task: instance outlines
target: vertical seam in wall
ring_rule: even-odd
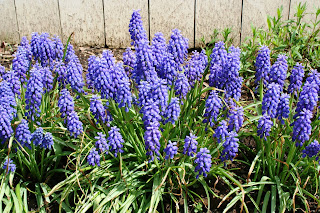
[[[19,26],[17,12],[16,4],[16,0],[14,0],[14,4],[15,10],[16,19],[18,31],[19,40],[21,40],[21,38]]]
[[[196,46],[196,0],[194,0],[194,40],[193,38],[194,42],[194,49]]]
[[[240,46],[242,41],[242,37],[243,23],[243,6],[244,0],[242,0],[241,11],[241,17],[240,22],[241,20],[240,29]]]
[[[105,15],[104,0],[102,0],[103,13],[103,17],[104,29],[104,47],[106,48],[107,47],[106,38],[106,30]]]
[[[151,26],[150,11],[150,0],[148,0],[148,36],[150,42],[151,40]]]
[[[288,19],[287,20],[291,19],[290,18],[291,6],[291,0],[289,2],[289,6]]]
[[[61,16],[60,7],[59,0],[57,0],[58,7],[59,17],[60,28],[61,38],[62,42],[63,40],[63,32],[62,27]]]

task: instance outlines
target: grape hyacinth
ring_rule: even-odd
[[[173,124],[175,124],[175,121],[177,121],[180,114],[181,109],[180,108],[179,99],[175,97],[176,98],[172,98],[171,101],[166,109],[163,114],[164,118],[166,118],[163,122],[163,124],[170,122]]]
[[[167,147],[164,150],[164,151],[166,154],[165,159],[167,160],[170,159],[168,158],[173,159],[175,154],[177,154],[178,149],[177,144],[177,142],[171,142],[169,139]]]
[[[220,98],[214,90],[212,90],[209,95],[206,101],[205,106],[206,107],[204,117],[206,118],[202,121],[205,123],[209,122],[209,123],[212,128],[217,120],[217,118],[222,107],[223,107],[222,102]]]
[[[227,60],[227,52],[225,48],[225,45],[223,41],[220,41],[215,43],[215,47],[212,50],[212,54],[211,52],[210,58],[212,59],[210,63],[210,67],[214,67],[212,66],[217,65],[221,66],[225,64]]]
[[[203,51],[200,53],[196,51],[194,51],[192,56],[191,57],[191,58],[186,65],[185,67],[184,65],[185,74],[187,77],[189,81],[189,84],[193,86],[196,80],[200,80],[202,77],[202,75],[207,65],[208,61],[207,57],[204,51]]]
[[[132,48],[127,48],[125,52],[123,54],[123,62],[124,68],[126,72],[127,75],[129,75],[134,69],[136,65],[136,57],[135,53],[130,49]]]
[[[194,161],[197,165],[195,169],[195,172],[199,172],[197,176],[196,177],[197,180],[201,174],[202,175],[205,177],[207,177],[207,173],[210,172],[211,166],[211,156],[209,153],[211,152],[206,148],[201,148],[199,152],[197,153],[195,161]]]
[[[118,107],[120,108],[125,107],[125,111],[128,112],[131,107],[132,101],[132,95],[130,87],[130,83],[129,79],[125,73],[124,72],[123,68],[121,68],[123,72],[122,73],[122,77],[121,75],[117,75],[119,78],[117,84],[118,84],[116,94],[115,101],[119,104]],[[120,63],[118,66],[122,66]]]
[[[311,71],[308,76],[306,80],[306,84],[307,82],[312,83],[317,86],[316,87],[316,88],[318,92],[318,95],[320,95],[320,73],[315,69],[311,69]]]
[[[74,136],[74,138],[76,138],[82,133],[83,129],[82,122],[80,121],[78,116],[76,112],[74,111],[72,111],[67,117],[67,128],[70,133],[70,136]]]
[[[273,122],[271,120],[270,116],[269,116],[265,114],[261,117],[260,118],[258,122],[258,127],[257,134],[261,139],[264,138],[264,140],[267,140],[267,136],[271,135],[270,134],[271,129],[273,125]]]
[[[194,157],[194,153],[196,153],[197,149],[198,142],[196,140],[197,137],[191,133],[190,132],[190,136],[186,136],[185,140],[183,141],[185,142],[184,147],[183,154],[186,154],[191,157]]]
[[[77,93],[82,93],[84,92],[83,88],[84,84],[84,81],[82,76],[83,70],[82,66],[80,63],[79,59],[75,56],[72,56],[66,67],[66,75],[67,81],[70,85],[73,90],[79,92]]]
[[[31,140],[32,140],[34,145],[37,146],[42,146],[44,135],[43,128],[40,127],[35,130],[37,131],[34,131],[31,135]]]
[[[152,123],[156,122],[156,123],[160,122],[161,119],[159,107],[157,103],[152,100],[148,100],[147,102],[142,108],[140,112],[143,114],[142,120],[144,121],[144,126],[147,127]]]
[[[310,83],[308,82],[306,82],[300,94],[298,103],[297,104],[296,113],[294,116],[294,118],[296,118],[304,108],[312,112],[315,107],[317,106],[318,98],[317,86],[319,86],[314,81]]]
[[[16,168],[16,166],[10,158],[6,158],[3,163],[3,165],[2,169],[6,171],[6,175],[7,174],[10,172],[15,172]]]
[[[178,74],[178,72],[180,69],[179,67],[174,60],[172,55],[169,53],[168,53],[163,56],[161,67],[160,65],[158,71],[158,76],[161,78],[166,80],[168,85],[172,85],[176,79]]]
[[[268,75],[270,71],[271,64],[270,59],[270,51],[268,47],[266,46],[261,46],[258,52],[258,56],[257,56],[255,65],[256,69],[255,78],[256,76],[255,82],[258,88],[259,84],[260,86],[260,81],[263,80],[264,84],[267,80],[268,82]]]
[[[17,105],[15,100],[15,96],[11,88],[10,89],[10,84],[6,81],[1,81],[0,84],[0,105],[5,112],[6,112],[9,117],[10,121],[13,119],[16,114],[16,110],[15,108]]]
[[[12,69],[19,78],[21,82],[22,83],[24,83],[26,81],[27,73],[29,69],[31,61],[28,57],[27,52],[27,50],[23,47],[18,47],[18,48],[14,55],[14,59],[12,61]]]
[[[299,115],[297,119],[290,125],[293,126],[293,131],[292,140],[295,141],[296,141],[296,146],[302,146],[304,142],[309,140],[312,128],[311,125],[312,112],[310,110],[304,109],[299,113]]]
[[[173,29],[172,32],[168,45],[168,52],[172,54],[176,63],[180,65],[181,64],[183,64],[185,59],[187,59],[188,47],[188,39],[183,37],[181,34],[181,31],[177,29]]]
[[[57,80],[59,83],[59,84],[63,89],[66,86],[67,82],[67,73],[66,66],[64,62],[60,61],[55,64],[55,66],[54,70],[57,75]]]
[[[14,94],[17,94],[19,97],[21,93],[20,94],[20,89],[21,85],[20,80],[19,78],[13,70],[12,70],[8,72],[3,76],[3,80],[7,81],[9,83],[10,87]]]
[[[147,152],[146,154],[152,158],[149,161],[149,162],[154,160],[154,155],[158,156],[160,155],[159,150],[160,152],[160,143],[159,141],[161,136],[159,128],[159,123],[157,122],[153,122],[148,125],[150,126],[145,127],[146,130],[144,134],[145,148]]]
[[[237,137],[238,136],[236,132],[232,131],[227,134],[225,142],[223,144],[224,149],[222,152],[220,157],[221,161],[231,160],[232,161],[236,155],[237,154],[239,145],[238,146],[239,139],[235,137]]]
[[[31,71],[31,75],[29,80],[27,84],[27,87],[25,95],[26,103],[26,110],[28,110],[28,112],[26,112],[26,115],[33,120],[36,118],[34,116],[40,117],[41,110],[40,109],[41,102],[43,91],[43,82],[41,77],[42,77],[40,70],[35,67]]]
[[[45,92],[48,92],[52,90],[53,86],[53,78],[54,80],[52,73],[48,67],[44,67],[40,69],[40,71],[42,75],[42,80],[43,86],[45,90]]]
[[[302,84],[302,82],[304,75],[304,68],[301,63],[296,63],[296,64],[292,70],[292,72],[290,76],[290,85],[289,83],[288,91],[291,95],[293,92],[296,96],[298,91],[299,92],[301,88]]]
[[[189,83],[187,78],[184,73],[179,73],[177,79],[175,83],[175,95],[179,97],[180,99],[181,100],[186,98],[187,94],[191,88],[191,87]]]
[[[6,70],[4,66],[0,65],[0,79],[6,74]]]
[[[213,137],[217,138],[218,143],[219,143],[223,142],[228,134],[228,132],[227,121],[223,120],[224,121],[221,121],[219,126],[216,129],[214,135],[213,133]]]
[[[276,117],[278,105],[280,101],[280,97],[281,89],[280,85],[275,83],[271,83],[268,85],[268,89],[265,94],[263,98],[262,105],[262,112],[263,114],[267,113],[271,118],[275,118]]]
[[[30,45],[28,40],[26,36],[23,36],[21,39],[21,41],[19,45],[20,46],[24,48],[26,52],[26,56],[29,61],[33,60],[32,59],[31,45]]]
[[[109,144],[107,142],[106,135],[101,132],[97,132],[98,136],[95,137],[96,140],[97,138],[96,144],[95,142],[95,147],[97,148],[99,153],[103,153],[108,154],[109,148]]]
[[[288,94],[286,94],[286,93],[281,95],[279,105],[278,103],[276,118],[277,116],[278,120],[280,120],[283,125],[284,123],[284,118],[288,118],[289,116],[290,111],[289,102],[289,98],[290,98]]]
[[[144,30],[142,19],[140,14],[140,10],[134,10],[131,17],[129,25],[129,32],[132,40],[131,45],[136,45],[138,41],[143,40],[148,40],[148,38],[145,29]]]
[[[60,38],[58,37],[60,36],[55,36],[51,39],[53,40],[52,42],[53,54],[53,58],[56,60],[62,60],[64,52],[64,46]]]
[[[286,79],[288,67],[287,60],[287,56],[283,55],[279,54],[281,55],[278,55],[277,61],[273,64],[270,70],[269,76],[268,83],[272,83],[273,82],[279,84],[281,91],[283,88],[285,79]]]
[[[228,116],[229,120],[228,131],[231,131],[235,129],[238,132],[242,126],[244,118],[244,111],[242,106],[236,107],[238,106],[231,106],[229,111]]]
[[[154,56],[153,56],[151,47],[148,40],[138,40],[136,46],[136,65],[132,73],[132,77],[138,85],[139,83],[140,85],[140,81],[152,81],[154,77],[158,76],[157,75],[157,74],[154,67],[153,66]]]
[[[100,166],[100,156],[98,152],[98,151],[95,150],[95,148],[92,148],[89,153],[87,157],[87,161],[89,165],[93,166],[98,165],[96,166]]]
[[[154,37],[152,41],[152,50],[154,57],[154,65],[157,69],[160,67],[167,52],[167,49],[166,40],[161,32],[157,32]]]
[[[20,124],[18,125],[16,129],[15,138],[20,145],[23,146],[30,148],[31,146],[31,132],[29,131],[28,122],[27,120],[23,119],[22,119]]]
[[[69,116],[70,113],[74,111],[74,104],[72,96],[71,96],[69,91],[66,89],[62,89],[60,93],[60,96],[58,102],[58,107],[60,108],[61,118],[64,118],[65,116]]]
[[[309,158],[316,157],[315,159],[317,162],[318,160],[320,165],[320,162],[319,160],[320,156],[320,145],[318,141],[316,140],[315,139],[312,143],[305,147],[306,148],[302,151],[303,155],[302,156],[304,159],[307,155]]]
[[[112,129],[108,132],[109,136],[107,139],[109,141],[110,151],[110,152],[114,152],[114,155],[116,158],[118,153],[123,153],[123,145],[124,141],[120,133],[120,129],[117,127],[115,126],[110,128]]]
[[[52,135],[50,132],[46,132],[44,136],[41,144],[40,145],[41,148],[50,149],[52,148],[50,147],[52,147],[54,143]]]
[[[0,140],[2,145],[6,140],[10,138],[13,132],[11,125],[11,120],[6,110],[0,104]]]
[[[108,122],[108,118],[107,118],[105,109],[102,103],[99,99],[97,95],[93,95],[91,99],[90,100],[90,110],[95,119],[97,124],[101,121],[104,123]]]

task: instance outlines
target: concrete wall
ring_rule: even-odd
[[[171,30],[177,28],[181,30],[181,33],[189,39],[189,48],[201,46],[201,38],[204,38],[208,42],[214,29],[217,29],[221,31],[227,27],[232,28],[232,36],[236,45],[245,39],[246,36],[251,36],[251,25],[261,28],[267,28],[267,15],[276,16],[278,7],[283,6],[283,19],[293,18],[298,4],[300,0],[195,0],[79,0],[0,0],[0,14],[1,18],[0,29],[0,40],[6,41],[12,43],[18,43],[21,37],[26,35],[30,38],[32,32],[48,32],[52,35],[59,35],[65,43],[71,33],[73,33],[73,43],[79,45],[103,46],[106,45],[113,48],[124,48],[130,45],[130,36],[128,30],[128,26],[132,11],[140,8],[144,26],[151,40],[156,32],[161,32],[165,35],[166,39],[170,38]],[[308,6],[307,12],[314,12],[316,8],[320,7],[320,0],[304,0]],[[314,20],[315,16],[307,15],[304,21],[310,21]]]

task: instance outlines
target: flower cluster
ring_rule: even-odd
[[[102,103],[99,99],[97,95],[93,95],[91,99],[90,100],[90,110],[92,114],[95,118],[97,122],[97,124],[100,120],[104,123],[108,122],[108,117],[106,116],[106,112],[105,108]]]
[[[165,124],[169,122],[172,122],[170,123],[175,124],[175,121],[177,121],[180,114],[181,109],[180,108],[179,99],[175,97],[176,98],[172,98],[171,101],[166,109],[163,114],[164,118],[167,118],[162,122]]]
[[[200,53],[196,51],[194,51],[192,56],[191,57],[191,58],[184,67],[185,73],[189,81],[189,84],[193,86],[194,85],[196,80],[200,80],[208,63],[208,60],[204,50],[203,49]]]
[[[227,134],[225,142],[223,144],[224,149],[222,152],[220,157],[221,161],[231,160],[232,161],[236,155],[238,151],[238,146],[239,139],[235,137],[237,137],[238,136],[236,132],[232,131]]]
[[[188,39],[183,37],[181,34],[181,31],[177,29],[173,29],[172,32],[168,45],[168,52],[172,54],[176,63],[181,64],[183,64],[185,59],[187,58],[188,48]]]
[[[316,140],[315,139],[312,143],[305,147],[305,149],[301,152],[303,153],[302,157],[304,157],[308,156],[310,158],[315,157],[316,162],[317,161],[319,161],[319,165],[320,163],[319,159],[320,157],[320,145],[318,141]]]
[[[289,116],[290,111],[289,102],[289,98],[290,98],[288,94],[285,93],[281,95],[279,103],[276,112],[277,110],[276,118],[277,116],[278,120],[280,120],[282,124],[284,124],[284,120],[282,119],[290,117]]]
[[[16,129],[15,138],[20,145],[23,146],[30,148],[31,146],[31,133],[28,126],[28,121],[24,119],[22,119],[20,124],[18,125]]]
[[[304,109],[299,113],[299,115],[296,119],[291,125],[293,125],[293,132],[292,139],[293,141],[297,141],[296,144],[296,146],[302,146],[304,142],[309,140],[312,128],[311,125],[312,112],[310,110]]]
[[[34,145],[43,148],[47,149],[51,149],[54,143],[52,134],[49,132],[45,132],[44,133],[43,128],[40,127],[36,129],[36,131],[31,134],[31,140],[32,140]]]
[[[60,93],[60,96],[58,102],[58,106],[60,109],[61,117],[64,118],[65,116],[69,116],[69,115],[73,110],[74,112],[74,104],[72,96],[71,96],[69,91],[66,89],[62,89]]]
[[[317,89],[318,85],[314,82],[308,83],[310,82],[306,82],[300,94],[298,103],[297,104],[296,113],[294,117],[295,118],[300,114],[303,109],[306,109],[312,112],[315,107],[316,107],[318,100],[318,94]]]
[[[140,10],[135,10],[134,12],[133,10],[132,16],[130,20],[129,27],[129,31],[132,41],[131,45],[136,45],[137,42],[141,40],[148,40],[148,38],[145,30],[143,27],[142,19],[140,14]]]
[[[72,111],[67,117],[67,128],[70,133],[71,136],[75,136],[73,137],[76,138],[82,133],[83,129],[82,122],[80,121],[78,116],[76,112],[74,111]]]
[[[6,158],[3,163],[2,169],[6,171],[6,173],[13,172],[15,172],[16,168],[16,165],[14,164],[12,159],[8,158]]]
[[[198,142],[196,140],[197,137],[191,133],[190,136],[187,136],[184,141],[185,141],[184,147],[183,154],[187,154],[189,156],[193,157],[194,155],[195,152],[196,154]]]
[[[292,72],[290,76],[290,84],[288,88],[288,91],[290,94],[293,93],[297,95],[297,92],[299,92],[301,88],[302,84],[302,82],[304,75],[304,68],[301,63],[297,63],[292,70]]]
[[[210,172],[211,164],[211,156],[209,153],[211,152],[206,148],[201,148],[199,152],[197,153],[195,161],[194,161],[197,165],[195,169],[195,172],[199,172],[199,174],[195,177],[198,179],[200,175],[204,175],[202,176],[207,177],[207,173]]]
[[[116,158],[118,153],[123,153],[123,145],[124,141],[120,133],[120,129],[117,127],[115,126],[110,128],[112,129],[108,132],[109,136],[107,139],[109,141],[110,151],[110,152],[114,152],[114,155]]]
[[[268,89],[263,98],[262,105],[262,112],[263,114],[267,113],[271,118],[275,118],[276,117],[278,105],[280,101],[280,97],[281,89],[280,85],[275,83],[271,83],[268,85]]]
[[[30,66],[31,60],[28,56],[28,54],[27,49],[20,45],[14,55],[14,58],[12,62],[12,69],[16,74],[19,78],[22,83],[26,81],[27,74]]]
[[[159,123],[155,122],[153,122],[148,125],[150,126],[145,127],[146,129],[144,136],[145,146],[145,150],[146,148],[147,152],[146,154],[151,157],[150,161],[153,161],[155,155],[158,156],[160,155],[160,143],[159,141],[161,136],[159,128]]]
[[[202,121],[205,123],[206,123],[210,122],[209,123],[212,128],[217,120],[217,118],[222,107],[223,107],[222,102],[220,98],[214,90],[212,90],[209,95],[206,101],[205,108],[206,106],[204,117],[206,118]]]
[[[287,61],[287,56],[283,55],[278,55],[277,61],[271,67],[268,79],[268,83],[272,83],[273,82],[280,85],[282,91],[284,84],[284,80],[286,79],[287,75],[288,66]]]
[[[96,140],[97,138],[96,144],[95,142],[95,147],[97,148],[99,153],[103,153],[108,154],[109,148],[109,144],[107,142],[106,135],[101,132],[97,132],[98,136],[95,137]]]
[[[235,106],[231,105],[230,108],[228,115],[229,120],[228,131],[236,130],[234,131],[238,132],[242,126],[244,118],[244,111],[242,106]]]
[[[270,71],[271,64],[270,59],[270,51],[268,47],[266,46],[261,46],[258,52],[258,56],[257,56],[255,65],[256,69],[255,78],[256,76],[255,82],[257,85],[258,87],[259,85],[261,80],[264,80],[264,82],[268,80],[268,75]]]
[[[98,152],[98,150],[97,152],[94,148],[92,149],[91,149],[87,157],[87,161],[89,165],[96,166],[94,165],[100,166],[100,156]]]
[[[177,79],[175,83],[175,95],[177,95],[181,100],[186,98],[187,94],[191,88],[190,84],[189,83],[187,78],[184,73],[179,73]]]
[[[136,57],[135,53],[130,49],[132,48],[127,48],[123,54],[123,62],[124,68],[126,72],[127,75],[129,75],[135,67],[136,63]]]
[[[35,117],[40,117],[41,110],[40,109],[41,101],[43,93],[43,82],[41,77],[42,77],[40,70],[36,67],[34,67],[31,71],[30,78],[28,81],[25,95],[26,103],[26,110],[28,110],[29,111],[25,114],[34,121]]]
[[[165,56],[167,53],[167,48],[166,41],[162,33],[160,32],[156,33],[152,41],[152,50],[154,57],[154,66],[158,69],[162,66],[163,60]]]
[[[223,120],[224,121],[221,121],[219,126],[216,129],[214,135],[213,133],[213,137],[217,138],[218,143],[219,143],[223,142],[228,134],[228,132],[227,121]]]
[[[21,85],[19,77],[16,75],[15,70],[14,72],[13,70],[8,72],[3,76],[3,80],[7,81],[9,83],[10,87],[14,94],[17,94],[19,97],[21,93],[20,92]]]
[[[260,138],[264,138],[264,140],[267,140],[267,136],[271,135],[270,134],[271,129],[273,125],[273,122],[271,120],[270,116],[269,116],[265,114],[266,115],[264,115],[260,118],[258,122],[258,126],[257,129],[258,127],[257,133]]]
[[[175,154],[177,154],[178,149],[177,144],[177,142],[171,142],[169,139],[167,147],[164,150],[164,151],[166,154],[165,159],[167,160],[170,159],[168,158],[173,159]]]

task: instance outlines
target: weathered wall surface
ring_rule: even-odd
[[[234,40],[235,45],[238,45],[240,43],[241,23],[241,16],[242,2],[238,0],[232,0],[228,1],[222,0],[200,0],[196,2],[196,12],[195,35],[196,39],[195,42],[197,47],[202,43],[200,38],[204,37],[205,41],[209,42],[210,37],[213,33],[214,29],[218,29],[220,33],[226,28],[232,28],[232,32],[230,35]],[[222,38],[221,33],[219,38]]]
[[[105,42],[104,20],[103,11],[103,7],[102,0],[59,0],[60,11],[63,40],[66,41],[70,34],[74,32],[73,38],[73,42],[83,45],[97,45],[104,46]]]
[[[20,40],[19,35],[19,31],[17,23],[15,7],[14,1],[10,0],[0,0],[0,16],[1,20],[0,25],[0,40],[4,40],[11,43],[16,43]]]
[[[40,33],[45,32],[49,32],[54,35],[61,37],[61,30],[58,4],[57,0],[18,0],[15,1],[16,7],[16,11],[18,22],[20,36],[27,36],[30,40],[32,32],[38,32]]]
[[[245,36],[251,36],[251,24],[258,28],[267,28],[267,15],[276,16],[278,7],[283,7],[282,19],[293,18],[300,0],[182,0],[67,0],[0,0],[0,14],[1,18],[0,27],[0,40],[6,41],[12,43],[18,43],[23,35],[30,37],[32,32],[47,32],[53,35],[59,35],[65,43],[71,32],[73,36],[72,42],[77,45],[106,46],[113,48],[124,48],[130,46],[131,41],[128,29],[129,22],[133,10],[140,9],[144,25],[150,39],[151,40],[156,32],[162,32],[168,41],[171,34],[171,30],[177,28],[181,30],[181,33],[189,39],[189,47],[200,47],[202,38],[209,42],[214,29],[218,29],[220,32],[227,27],[232,28],[231,38],[234,37],[234,44],[236,45],[245,40]],[[307,4],[307,13],[315,12],[315,8],[320,8],[320,0],[304,0]],[[303,21],[312,21],[316,17],[307,14]]]

